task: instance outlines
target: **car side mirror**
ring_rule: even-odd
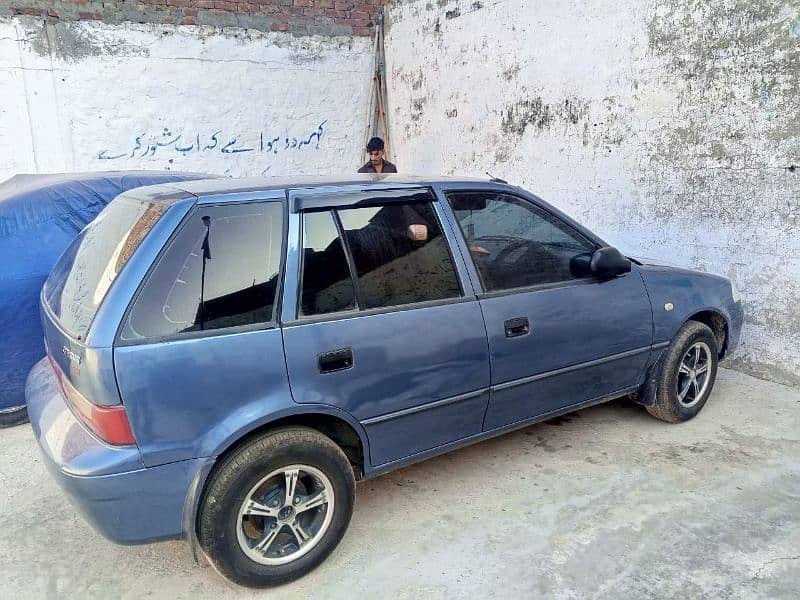
[[[631,261],[626,257],[617,249],[613,247],[603,247],[596,250],[592,255],[589,264],[591,275],[603,279],[609,279],[627,273],[631,271]]]

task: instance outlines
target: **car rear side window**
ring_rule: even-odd
[[[337,211],[342,224],[344,235],[352,256],[357,278],[357,294],[360,307],[367,309],[461,297],[461,290],[449,251],[431,203],[418,201],[405,203],[395,202],[378,206],[341,209]]]
[[[283,206],[276,202],[256,203],[197,207],[171,242],[152,271],[131,309],[121,334],[123,340],[130,341],[165,337],[187,332],[211,330],[273,322],[280,268],[283,237]]]
[[[305,316],[357,309],[372,309],[461,297],[462,292],[449,250],[431,202],[424,200],[429,194],[416,192],[408,197],[385,203],[371,202],[369,198],[363,199],[367,206],[304,213],[304,252],[299,315]]]

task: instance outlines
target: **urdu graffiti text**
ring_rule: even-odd
[[[125,152],[115,152],[105,149],[98,152],[97,158],[101,160],[115,160],[150,157],[167,153],[177,153],[185,156],[193,153],[216,152],[227,155],[255,152],[276,155],[283,151],[300,150],[308,148],[319,149],[320,142],[325,132],[326,119],[320,123],[316,129],[309,134],[300,138],[287,135],[273,136],[261,132],[254,136],[226,135],[219,129],[206,136],[196,132],[193,136],[184,133],[174,134],[170,128],[165,127],[160,134],[149,136],[146,132],[135,136],[131,149]]]

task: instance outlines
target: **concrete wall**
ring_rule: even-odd
[[[388,13],[387,61],[393,155],[402,171],[482,175],[486,170],[536,192],[626,250],[731,277],[745,296],[747,318],[742,345],[732,364],[743,371],[782,382],[800,384],[800,27],[800,9],[794,0],[730,0],[709,3],[696,0],[583,0],[421,1],[395,4]]]
[[[125,169],[193,170],[234,176],[353,172],[362,163],[367,101],[371,76],[372,46],[368,37],[297,36],[236,28],[121,23],[113,25],[96,21],[46,23],[39,19],[19,17],[0,21],[0,181],[17,173]]]

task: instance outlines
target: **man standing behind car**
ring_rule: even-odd
[[[369,155],[369,161],[358,170],[358,173],[397,173],[397,169],[395,165],[383,158],[385,145],[383,140],[378,137],[374,137],[369,140],[366,149]]]

